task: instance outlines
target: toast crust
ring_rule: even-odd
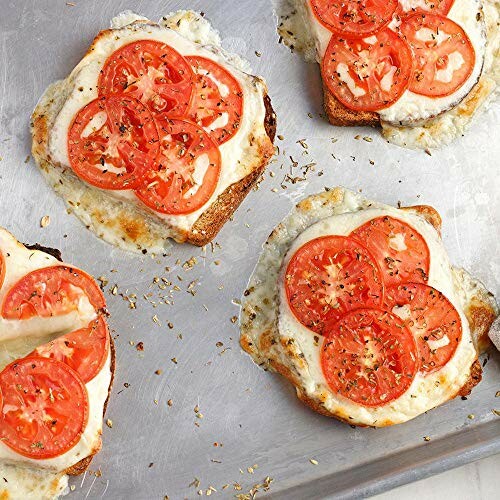
[[[347,108],[329,91],[327,87],[323,83],[324,103],[324,110],[331,124],[337,126],[375,126],[380,125],[380,120],[379,116],[376,112],[368,111],[355,111]]]
[[[338,410],[334,412],[330,411],[322,405],[321,394],[313,398],[304,393],[301,388],[301,382],[291,369],[272,354],[272,346],[276,343],[274,330],[270,329],[262,332],[255,339],[243,333],[240,342],[244,350],[258,360],[260,366],[275,371],[290,381],[295,387],[298,399],[319,414],[337,419],[346,423],[362,427],[368,427],[369,425],[353,421],[348,415]],[[497,310],[493,299],[489,301],[481,299],[481,294],[477,292],[466,308],[464,306],[464,313],[469,324],[474,343],[478,347],[481,337],[488,339],[488,330],[497,315]],[[471,365],[469,375],[462,387],[447,399],[451,400],[458,396],[467,396],[482,379],[482,368],[477,356],[481,351],[477,350],[476,358]],[[425,205],[401,207],[401,210],[412,212],[423,218],[440,233],[441,227],[441,218],[438,212],[433,207]],[[314,200],[310,197],[299,202],[296,209],[307,212],[314,209]],[[388,426],[397,423],[388,418],[376,422],[376,427]],[[285,231],[284,225],[279,223],[271,235]],[[327,193],[332,195],[333,199],[340,201],[340,194],[334,190]],[[285,354],[293,356],[293,353],[287,354],[285,348]]]
[[[32,118],[32,150],[33,156],[42,172],[48,181],[82,222],[99,237],[114,245],[133,251],[150,251],[161,252],[167,247],[166,242],[170,237],[179,243],[188,242],[195,245],[202,246],[210,242],[225,223],[231,216],[257,181],[274,152],[273,144],[276,128],[276,116],[274,112],[263,81],[259,81],[264,88],[262,94],[265,109],[264,124],[264,131],[259,130],[259,136],[249,137],[254,151],[254,158],[241,174],[246,176],[229,186],[190,224],[178,223],[164,220],[147,207],[140,204],[129,203],[106,196],[106,193],[83,182],[73,173],[71,169],[53,162],[49,150],[49,138],[50,130],[63,100],[68,79],[54,84],[48,88],[35,109]],[[100,40],[110,36],[114,30],[104,30],[97,34],[85,55],[92,53]],[[144,24],[143,20],[132,24]]]
[[[197,246],[203,246],[207,244],[215,237],[222,227],[233,214],[256,183],[261,176],[269,160],[274,153],[274,149],[273,144],[276,132],[276,116],[271,104],[271,100],[267,94],[264,99],[266,111],[264,124],[265,130],[272,144],[261,148],[260,155],[262,162],[256,169],[238,182],[230,186],[222,193],[218,197],[215,201],[198,219],[195,223],[186,241]]]
[[[48,247],[46,247],[37,243],[29,245],[25,244],[22,244],[27,248],[31,250],[34,250],[41,251],[50,255],[57,259],[58,261],[63,262],[62,257],[60,250],[54,248]]]

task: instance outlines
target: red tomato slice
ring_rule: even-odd
[[[339,34],[360,37],[372,34],[376,32],[385,26],[391,21],[392,17],[398,6],[398,0],[310,0],[311,7],[318,20],[329,29]]]
[[[314,239],[299,248],[288,264],[285,276],[285,290],[290,308],[299,322],[316,333],[326,335],[332,323],[336,322],[348,311],[361,307],[375,307],[383,305],[383,286],[380,271],[375,260],[366,248],[351,238],[339,236],[327,236]]]
[[[151,114],[145,106],[135,99],[124,95],[114,95],[96,99],[85,106],[76,116],[71,126],[68,136],[68,150],[71,167],[77,175],[88,183],[103,189],[121,190],[133,188],[148,171],[158,153],[158,134]]]
[[[389,29],[385,28],[373,35],[362,39],[333,35],[331,39],[323,59],[322,68],[323,78],[328,88],[340,102],[350,109],[356,110],[375,111],[387,107],[400,98],[408,86],[412,71],[412,52],[407,42]]]
[[[88,418],[88,397],[86,389],[79,377],[70,367],[56,360],[43,358],[25,358],[8,365],[0,374],[0,441],[21,455],[36,459],[47,459],[61,455],[73,447],[78,441],[85,428]]]
[[[374,256],[382,270],[383,278],[386,287],[408,282],[426,283],[428,279],[430,260],[430,255],[428,247],[423,237],[413,228],[404,222],[389,216],[383,216],[371,220],[354,230],[351,235],[365,245]]]
[[[385,303],[387,309],[400,317],[416,339],[420,361],[420,370],[427,373],[438,370],[448,363],[455,352],[462,336],[462,329],[460,317],[456,309],[442,293],[432,287],[419,283],[407,283],[387,289]]]
[[[64,363],[71,367],[80,377],[85,384],[94,378],[102,369],[107,359],[110,348],[109,332],[106,323],[101,314],[97,319],[93,321],[86,327],[69,333],[57,338],[50,342],[37,348],[28,356],[51,358]]]
[[[0,290],[2,286],[5,276],[6,269],[5,260],[1,252],[0,253]]]
[[[467,35],[460,26],[448,18],[438,15],[424,13],[414,15],[403,19],[400,29],[413,50],[414,56],[414,65],[413,74],[409,84],[409,90],[416,93],[432,97],[440,97],[450,95],[463,85],[472,72],[475,64],[475,51]]]
[[[201,207],[209,200],[216,188],[221,168],[221,161],[219,149],[215,143],[205,131],[196,124],[183,120],[158,117],[157,122],[160,135],[160,153],[155,167],[142,182],[142,186],[135,191],[140,200],[153,210],[167,214],[186,214],[194,211]]]
[[[61,265],[34,270],[22,278],[7,292],[2,305],[2,316],[7,319],[28,319],[35,316],[48,317],[67,314],[78,309],[79,301],[86,296],[96,311],[103,310],[106,306],[104,296],[92,277],[80,270]]]
[[[213,139],[219,144],[226,142],[238,131],[243,111],[243,92],[239,83],[228,71],[212,60],[197,56],[189,56],[185,59],[190,63],[195,73],[193,98],[187,114],[188,118],[209,132]]]
[[[374,309],[360,309],[347,313],[330,331],[324,342],[321,352],[321,363],[325,378],[333,392],[351,400],[358,404],[371,407],[384,405],[396,399],[408,390],[418,370],[417,348],[412,334],[402,323],[399,318],[385,311]]]
[[[450,10],[455,0],[420,0],[415,2],[411,2],[407,5],[411,8],[406,11],[402,11],[401,6],[399,6],[401,10],[402,15],[411,15],[415,13],[421,12],[437,14],[441,15],[446,16]],[[412,5],[416,5],[413,7]]]
[[[169,116],[183,116],[191,101],[193,73],[190,65],[185,58],[171,47],[161,42],[152,40],[140,40],[128,44],[115,51],[106,61],[101,71],[98,83],[99,95],[105,95],[124,92],[146,104],[150,110],[156,113],[169,113]]]

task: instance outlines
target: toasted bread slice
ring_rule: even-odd
[[[375,126],[380,125],[380,117],[376,112],[366,111],[358,111],[352,110],[344,106],[328,89],[324,84],[323,86],[324,103],[323,103],[325,112],[331,124],[337,126]]]
[[[134,16],[129,23],[102,32],[97,36],[86,55],[67,79],[51,85],[40,100],[32,115],[33,156],[46,179],[66,202],[69,208],[89,229],[108,242],[131,251],[164,251],[170,237],[178,242],[186,242],[201,246],[211,241],[254,186],[274,152],[273,142],[276,130],[276,117],[263,79],[248,74],[234,64],[243,65],[237,57],[229,54],[214,45],[201,45],[193,41],[195,36],[188,31],[201,23],[210,33],[207,43],[216,44],[218,37],[203,17],[191,11],[182,11],[162,20],[161,25]],[[244,109],[243,117],[248,114],[249,125],[220,147],[221,151],[237,137],[237,145],[223,154],[223,170],[231,173],[225,176],[221,175],[216,191],[208,203],[194,213],[181,216],[164,216],[153,211],[133,197],[123,198],[91,186],[76,176],[69,166],[54,159],[54,147],[51,143],[51,133],[65,104],[75,92],[80,72],[88,66],[88,61],[95,64],[95,54],[109,49],[107,45],[115,39],[118,29],[123,39],[127,36],[136,37],[143,33],[147,37],[173,29],[180,34],[185,51],[204,51],[202,55],[211,54],[237,74],[250,90],[253,104]],[[261,103],[255,104],[257,95],[261,96]]]
[[[498,79],[500,41],[496,36],[498,20],[498,8],[492,0],[481,2],[474,0],[457,0],[447,16],[462,27],[473,41],[476,59],[473,71],[468,81],[454,91],[453,98],[429,100],[424,96],[415,96],[410,92],[406,92],[397,101],[387,108],[375,112],[349,109],[333,95],[323,83],[323,106],[328,120],[335,126],[381,126],[383,136],[390,142],[404,147],[425,149],[439,147],[448,144],[463,134],[483,104],[494,97]],[[278,28],[280,39],[294,51],[301,52],[307,60],[321,63],[332,33],[328,28],[319,21],[311,8],[309,0],[291,0],[287,2],[277,2],[277,12],[279,21]]]
[[[41,467],[37,467],[37,463],[33,461],[27,464],[23,464],[24,475],[20,479],[19,487],[29,487],[29,484],[34,481],[44,481],[44,489],[45,487],[45,481],[53,482],[54,491],[57,490],[64,480],[64,475],[77,475],[81,474],[87,470],[93,458],[100,450],[102,446],[101,435],[100,429],[98,436],[93,435],[92,448],[88,451],[84,457],[63,470],[54,472],[52,464],[49,468]],[[34,269],[41,267],[53,265],[58,261],[63,262],[61,252],[57,249],[41,245],[37,243],[33,244],[27,244],[15,243],[16,247],[24,247],[30,250],[34,250],[37,254],[35,262],[46,262],[46,264],[34,264]],[[116,352],[115,347],[111,333],[109,333],[110,351],[109,360],[102,370],[107,370],[109,366],[109,381],[106,388],[106,398],[102,406],[103,410],[102,416],[104,417],[112,388],[116,366]],[[28,475],[30,470],[34,471],[32,476]],[[0,487],[0,497],[2,497],[3,492]],[[86,384],[92,384],[96,378]],[[0,458],[0,465],[3,463]],[[104,310],[102,314],[107,314]],[[11,467],[16,467],[14,463]],[[107,382],[107,376],[104,380]]]
[[[300,348],[279,335],[278,328],[279,293],[276,289],[281,266],[287,252],[296,238],[311,225],[330,216],[365,209],[384,209],[384,205],[370,201],[342,188],[335,188],[323,193],[307,197],[297,204],[288,217],[275,228],[264,245],[264,250],[247,289],[244,294],[241,317],[241,346],[262,367],[279,373],[285,377],[295,386],[298,398],[318,413],[360,426],[372,425],[379,427],[391,425],[407,420],[397,413],[372,420],[361,414],[354,416],[346,412],[341,405],[326,405],[327,396],[322,388],[316,388],[310,378],[304,378],[304,373],[309,371],[304,354]],[[487,333],[493,321],[500,313],[494,298],[481,283],[462,270],[451,266],[452,285],[456,298],[456,304],[461,308],[468,323],[471,336],[475,349],[466,348],[470,353],[469,362],[464,365],[464,371],[460,375],[460,384],[442,375],[447,386],[437,405],[458,396],[466,396],[481,379],[482,369],[477,357],[489,344]],[[441,218],[433,207],[420,205],[399,209],[405,212],[410,212],[422,219],[435,229],[435,241],[439,241]]]

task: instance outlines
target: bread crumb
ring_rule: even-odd
[[[40,221],[40,226],[41,228],[45,228],[45,227],[49,226],[50,222],[50,216],[48,215],[46,215],[42,217]]]

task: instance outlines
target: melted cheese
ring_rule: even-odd
[[[471,296],[470,289],[462,288],[453,271],[439,236],[433,227],[418,215],[365,199],[351,191],[336,188],[331,191],[306,198],[277,226],[266,243],[262,254],[251,278],[243,302],[241,317],[242,343],[251,354],[256,363],[267,365],[270,358],[286,367],[294,377],[301,392],[331,412],[354,423],[376,426],[404,422],[440,404],[453,397],[469,376],[471,363],[478,357],[463,310]],[[299,323],[290,311],[284,292],[283,274],[290,258],[303,243],[321,235],[332,234],[345,235],[368,220],[383,214],[391,215],[404,221],[416,228],[426,241],[430,251],[429,284],[444,293],[459,312],[462,323],[463,334],[462,339],[454,355],[448,364],[440,370],[427,376],[417,375],[409,389],[399,399],[377,408],[363,407],[332,393],[325,380],[319,362],[321,339]],[[395,244],[399,246],[404,243],[399,237]]]
[[[59,111],[51,129],[49,139],[49,148],[51,159],[56,166],[69,167],[67,140],[68,131],[74,117],[81,108],[97,97],[96,85],[100,70],[110,55],[119,48],[135,40],[157,40],[170,45],[183,55],[198,55],[213,60],[228,70],[240,84],[243,91],[244,109],[239,129],[233,137],[219,147],[221,155],[222,165],[220,177],[216,190],[204,206],[194,212],[184,215],[169,215],[153,212],[139,201],[132,190],[106,191],[106,195],[135,206],[157,217],[166,227],[171,226],[179,233],[188,232],[199,217],[227,187],[248,175],[260,162],[259,140],[267,137],[264,127],[266,86],[260,78],[247,74],[248,64],[242,61],[238,56],[229,54],[220,48],[220,38],[205,19],[192,11],[180,11],[164,18],[159,25],[152,24],[147,20],[128,11],[120,15],[112,21],[112,30],[98,39],[91,50],[74,69],[64,84],[64,94]],[[99,236],[117,245],[131,249],[122,239],[112,233],[112,228],[103,228]],[[219,123],[223,123],[227,117],[222,116]],[[81,217],[89,218],[85,213]],[[165,245],[163,241],[159,245]]]
[[[314,224],[297,237],[290,248],[283,262],[278,282],[279,290],[279,317],[278,328],[280,338],[293,339],[296,352],[304,355],[306,366],[301,370],[307,392],[320,392],[325,394],[323,406],[332,412],[339,408],[356,420],[362,419],[371,423],[385,419],[395,422],[405,421],[446,401],[450,396],[450,387],[461,387],[468,378],[468,368],[477,356],[471,337],[467,322],[455,294],[450,263],[437,233],[431,226],[420,217],[394,209],[370,209],[329,217]],[[346,236],[353,230],[371,219],[386,215],[396,217],[414,227],[424,238],[429,248],[430,256],[429,284],[443,293],[459,311],[463,327],[462,339],[453,357],[445,367],[429,375],[418,374],[409,389],[400,397],[387,405],[375,408],[365,408],[331,392],[321,370],[320,357],[322,341],[316,342],[314,334],[297,321],[289,307],[284,288],[284,272],[290,259],[301,246],[313,239],[328,235],[337,235]]]
[[[475,50],[476,58],[473,72],[463,86],[449,96],[438,98],[431,98],[406,91],[400,99],[391,106],[379,112],[382,122],[383,134],[386,139],[401,146],[413,148],[428,148],[439,147],[449,143],[464,133],[476,111],[495,94],[500,82],[500,30],[498,30],[499,4],[498,0],[456,0],[448,16],[462,27],[469,37]],[[320,62],[331,37],[331,32],[318,22],[308,5],[308,0],[273,0],[281,23],[278,29],[286,44],[303,53],[306,59]],[[421,4],[425,0],[404,0],[400,2],[406,11]],[[396,31],[400,22],[396,17],[389,26]]]
[[[0,441],[0,477],[4,478],[4,484],[0,483],[0,498],[8,493],[7,498],[18,499],[41,498],[56,498],[67,486],[67,478],[62,472],[82,459],[99,450],[101,442],[103,407],[107,398],[111,375],[111,353],[101,371],[86,385],[89,402],[89,415],[87,424],[81,437],[75,446],[62,455],[49,459],[35,460],[20,455]],[[37,347],[60,335],[87,325],[97,315],[86,297],[79,301],[77,310],[70,314],[58,317],[42,318],[32,318],[28,320],[6,320],[0,317],[0,371],[11,362],[28,354]],[[0,305],[11,286],[26,274],[36,269],[59,264],[55,258],[41,251],[28,249],[18,242],[10,233],[0,228],[0,249],[5,261],[5,278],[0,291]]]

